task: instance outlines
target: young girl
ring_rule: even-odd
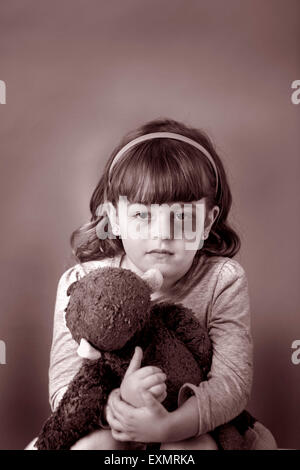
[[[56,408],[68,385],[80,367],[83,359],[77,355],[77,346],[64,322],[64,310],[68,302],[67,287],[79,277],[93,269],[104,266],[119,266],[140,274],[155,266],[161,271],[164,281],[159,291],[153,294],[152,300],[179,302],[193,310],[198,319],[207,326],[213,347],[213,360],[208,378],[198,386],[185,383],[179,393],[179,408],[169,414],[161,403],[165,396],[165,377],[158,368],[141,367],[142,351],[137,348],[120,389],[111,392],[103,417],[102,428],[79,440],[71,449],[127,449],[139,442],[161,442],[161,449],[218,449],[210,431],[236,417],[247,405],[252,383],[252,346],[248,289],[245,272],[238,262],[232,259],[240,248],[240,239],[227,221],[232,199],[230,189],[222,163],[209,139],[204,133],[176,121],[163,119],[149,122],[127,136],[111,155],[90,201],[91,221],[73,233],[71,239],[74,254],[79,263],[64,273],[59,282],[56,302],[49,374],[51,408]],[[272,434],[257,422],[249,439],[252,448],[277,448]],[[124,394],[131,392],[143,395],[144,406],[137,408],[124,400]],[[178,236],[182,227],[182,221],[188,219],[192,225]],[[170,223],[170,208],[174,203],[176,207]],[[190,241],[194,233],[196,241],[193,245]]]

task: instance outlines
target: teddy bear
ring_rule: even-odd
[[[157,303],[151,300],[151,294],[160,287],[163,281],[161,273],[156,269],[149,270],[141,277],[131,270],[115,267],[101,267],[93,270],[70,285],[66,293],[70,297],[65,312],[65,320],[74,340],[79,344],[78,353],[85,358],[80,369],[74,377],[55,411],[51,414],[44,424],[35,444],[36,448],[40,450],[70,449],[75,442],[85,435],[101,427],[104,407],[112,390],[119,388],[137,345],[143,349],[143,360],[141,366],[151,365],[159,367],[166,375],[167,396],[161,404],[170,412],[178,407],[178,392],[184,383],[198,384],[205,379],[210,369],[212,357],[212,348],[207,330],[196,318],[193,311],[179,304],[165,302]],[[245,449],[245,432],[257,421],[244,411],[236,420],[214,430],[214,436],[221,449]]]

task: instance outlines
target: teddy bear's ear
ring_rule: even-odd
[[[76,287],[76,286],[78,282],[79,281],[75,281],[71,284],[70,285],[67,290],[67,296],[70,296]]]

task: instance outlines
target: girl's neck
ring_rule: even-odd
[[[120,266],[120,267],[124,269],[129,269],[136,273],[137,275],[141,276],[144,274],[143,271],[139,270],[134,263],[132,263],[130,259],[126,256],[126,252],[125,255],[124,253],[121,259]]]

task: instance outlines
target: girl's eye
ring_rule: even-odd
[[[136,212],[134,215],[135,217],[139,215],[140,215],[142,220],[147,220],[149,215],[148,212]]]
[[[191,219],[192,215],[188,213],[180,212],[175,215],[178,216],[178,220]]]

